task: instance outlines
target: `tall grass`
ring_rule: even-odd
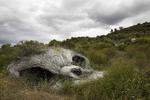
[[[50,88],[48,83],[44,83],[44,81],[41,85],[40,83],[40,87],[36,86],[32,86],[25,81],[21,79],[16,79],[8,76],[1,73],[0,74],[0,100],[75,100],[75,98],[70,96],[61,95],[55,94],[57,93],[52,92],[51,88]]]
[[[150,99],[150,79],[147,77],[142,73],[136,71],[133,67],[129,67],[119,66],[120,67],[115,67],[109,68],[107,73],[104,78],[81,85],[77,86],[74,86],[70,84],[64,84],[66,85],[63,89],[65,90],[64,93],[71,93],[76,95],[77,99],[78,100],[139,100],[146,100]]]

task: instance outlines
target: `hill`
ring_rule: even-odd
[[[64,95],[69,97],[69,99],[86,100],[108,100],[117,99],[121,100],[136,99],[146,100],[150,99],[150,62],[149,64],[150,58],[150,22],[144,22],[146,23],[136,25],[126,28],[120,27],[117,31],[117,29],[112,30],[108,35],[98,36],[94,38],[84,37],[73,38],[65,40],[61,42],[56,40],[52,40],[47,44],[40,43],[36,41],[23,41],[14,46],[8,44],[4,45],[0,48],[0,70],[1,68],[0,79],[1,77],[0,84],[2,88],[1,90],[0,88],[1,98],[10,98],[15,100],[18,96],[24,97],[27,94],[20,94],[21,92],[26,90],[29,91],[36,91],[37,94],[29,94],[35,100],[34,95],[38,95],[39,92],[42,92],[44,96],[49,97],[47,94],[52,95]],[[43,84],[39,87],[36,87],[36,90],[33,89],[34,86],[30,84],[30,85],[24,80],[17,80],[12,79],[12,84],[8,74],[6,70],[7,65],[14,61],[18,61],[21,57],[28,56],[41,53],[44,49],[52,47],[62,47],[71,49],[81,53],[85,55],[89,59],[91,63],[91,67],[97,70],[103,70],[107,72],[107,73],[103,79],[101,79],[87,83],[83,85],[76,86],[72,86],[70,81],[68,80],[64,83],[64,87],[60,90],[55,92],[49,89],[47,85]],[[16,95],[9,91],[13,85],[14,89],[13,93],[17,91]],[[17,86],[13,84],[20,84],[22,81],[23,85]],[[48,100],[48,98],[44,100]],[[10,95],[3,95],[8,94]],[[27,88],[22,88],[25,87]]]

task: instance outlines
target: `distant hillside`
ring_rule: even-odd
[[[65,43],[72,42],[76,43],[77,42],[82,41],[86,42],[84,41],[90,42],[92,41],[101,42],[99,41],[104,42],[119,42],[123,41],[127,40],[126,41],[132,38],[137,38],[143,36],[148,38],[150,34],[150,22],[146,22],[142,24],[139,23],[136,25],[129,27],[125,28],[121,27],[117,30],[117,29],[112,30],[111,33],[110,33],[107,35],[98,36],[94,38],[84,37],[80,37],[68,39],[62,42]]]
[[[141,34],[150,34],[150,22],[146,22],[141,24],[139,23],[136,25],[130,27],[124,28],[120,27],[121,30],[120,30],[115,33],[128,33]]]

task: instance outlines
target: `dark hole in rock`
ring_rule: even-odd
[[[35,82],[38,83],[36,82],[48,81],[52,78],[56,76],[56,75],[45,69],[38,67],[35,67],[31,68],[20,71],[20,76],[25,78],[26,79],[31,82]]]
[[[72,59],[73,63],[77,65],[84,66],[85,62],[85,59],[84,58],[77,55],[73,56]]]
[[[78,69],[74,68],[70,70],[72,71],[71,72],[79,76],[79,75],[83,74],[82,73],[81,69]]]

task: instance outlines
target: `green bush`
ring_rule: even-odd
[[[19,48],[15,47],[11,47],[10,45],[3,45],[1,49],[0,47],[0,71],[1,73],[2,69],[6,68],[8,64],[10,64],[12,61],[17,60],[18,57],[20,53],[21,52]]]
[[[55,40],[53,40],[48,43],[48,47],[49,46],[59,47],[61,44],[61,42],[54,39]]]
[[[22,41],[15,46],[18,47],[19,47],[21,51],[20,57],[21,55],[21,57],[34,55],[35,54],[39,54],[43,52],[44,51],[42,51],[45,47],[43,43],[38,43],[40,42],[36,41],[30,40],[32,41]]]

